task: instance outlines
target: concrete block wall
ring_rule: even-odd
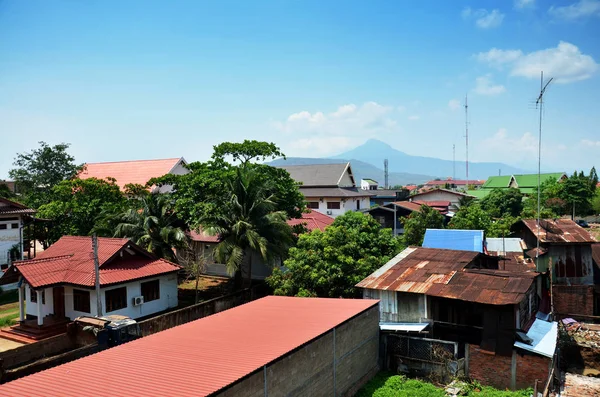
[[[218,396],[229,397],[242,395],[247,396],[344,396],[369,380],[378,371],[379,333],[379,308],[375,306],[365,312],[307,344],[289,353],[222,391]]]
[[[514,349],[512,357],[499,356],[493,353],[478,348],[480,347],[469,345],[469,360],[468,364],[470,377],[478,381],[483,385],[488,385],[500,389],[522,389],[534,386],[535,380],[539,380],[541,384],[545,383],[549,374],[551,359],[537,355],[525,354],[520,354]]]
[[[575,286],[561,285],[553,285],[554,307],[554,311],[558,314],[560,318],[564,317],[569,314],[594,315],[594,286],[580,285]]]

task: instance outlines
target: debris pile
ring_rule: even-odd
[[[590,324],[577,321],[571,318],[566,318],[561,321],[564,329],[570,338],[579,345],[596,349],[600,349],[600,325],[596,324]]]

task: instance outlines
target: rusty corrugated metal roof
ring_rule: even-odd
[[[596,239],[586,230],[570,219],[545,219],[540,221],[539,237],[541,243],[553,243],[557,244],[576,243],[597,243]],[[525,225],[537,238],[538,232],[537,220],[533,219],[526,219],[521,221],[523,225]]]
[[[378,300],[319,298],[307,298],[270,296],[179,326],[4,384],[0,388],[0,396],[79,396],[89,394],[93,395],[144,396],[206,396],[217,392],[310,341],[328,332],[344,322],[376,305]],[[294,376],[291,372],[285,375]]]
[[[476,252],[416,247],[409,247],[392,259],[381,268],[356,285],[361,288],[417,293],[440,297],[495,305],[516,304],[522,300],[538,273],[532,272],[515,272],[492,269],[466,269],[470,265],[474,265],[477,258],[484,255]]]

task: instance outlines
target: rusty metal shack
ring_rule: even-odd
[[[535,219],[527,219],[516,223],[512,228],[513,233],[524,240],[527,246],[526,255],[536,262],[537,271],[541,273],[546,272],[552,277],[554,305],[555,312],[559,318],[577,315],[591,316],[600,314],[600,308],[597,303],[599,295],[594,286],[594,271],[592,247],[597,243],[594,237],[586,230],[570,219],[545,219],[540,221],[539,229]],[[539,235],[539,252],[537,248],[538,242]]]

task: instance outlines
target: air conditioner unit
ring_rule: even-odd
[[[144,302],[144,297],[142,296],[138,296],[133,298],[133,305],[136,306],[142,305]]]
[[[326,213],[328,215],[332,215],[333,213],[333,211],[329,210],[327,210]]]

